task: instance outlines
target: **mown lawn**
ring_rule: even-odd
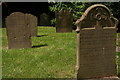
[[[118,40],[116,44],[118,46],[119,45],[120,47],[120,33],[117,33],[117,38],[119,38],[119,42]]]
[[[54,27],[38,27],[38,37],[33,37],[32,40],[32,44],[33,48],[20,49],[8,50],[7,45],[6,29],[4,27],[2,30],[2,65],[3,63],[2,74],[3,78],[76,78],[76,72],[75,68],[76,64],[76,32],[74,31],[71,33],[56,33]],[[118,34],[119,36],[120,38],[120,34]],[[120,71],[119,69],[118,71]]]
[[[38,37],[33,37],[32,40],[33,48],[22,49],[10,50],[7,49],[7,41],[6,32],[5,28],[3,28],[2,35],[2,48],[3,46],[2,54],[3,74],[3,78],[40,78],[74,78],[76,77],[75,73],[76,57],[76,32],[70,33],[57,33],[55,32],[55,28],[51,27],[39,27],[38,30]]]
[[[118,76],[120,77],[120,52],[116,52],[116,55],[119,59],[118,61],[118,59],[116,60],[119,68],[118,69]],[[117,40],[116,45],[120,47],[120,33],[117,33]],[[119,40],[118,41],[118,39],[119,39]]]

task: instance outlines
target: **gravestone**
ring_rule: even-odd
[[[95,4],[88,8],[82,16],[81,18],[76,21],[77,29],[76,28],[77,36],[77,67],[77,76],[78,80],[118,80],[117,76],[116,78],[117,73],[115,61],[116,43],[116,33],[117,29],[116,27],[118,22],[117,19],[112,16],[112,14],[109,9],[105,6],[101,4]]]
[[[31,37],[33,37],[37,36],[37,17],[33,15],[29,14],[25,14],[27,18],[27,24],[29,25]]]
[[[40,15],[40,21],[39,22],[40,26],[50,26],[50,19],[48,14],[44,13]]]
[[[30,25],[25,23],[27,23],[27,19],[25,15],[26,14],[24,14],[20,12],[15,12],[13,13],[8,16],[7,15],[6,22],[6,27],[7,33],[8,43],[8,47],[9,49],[24,48],[30,48],[31,46],[31,41],[30,34],[29,29],[30,31],[29,26]]]
[[[72,26],[73,20],[73,16],[71,11],[67,9],[62,9],[64,10],[56,11],[55,15],[56,19],[56,26],[55,24],[56,28],[56,32],[72,32]]]

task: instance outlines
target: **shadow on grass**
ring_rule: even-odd
[[[47,36],[49,35],[37,35],[37,37],[40,37]]]
[[[48,46],[47,44],[42,44],[44,45],[35,45],[31,47],[33,48],[37,48],[41,47]]]

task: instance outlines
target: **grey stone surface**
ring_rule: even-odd
[[[72,12],[69,10],[65,9],[65,10],[56,11],[55,15],[56,17],[56,26],[55,24],[56,28],[56,32],[72,32],[72,27],[73,19]]]
[[[6,22],[7,35],[8,43],[8,47],[9,49],[24,48],[30,48],[31,46],[31,41],[30,34],[29,30],[30,30],[28,25],[26,24],[27,22],[27,20],[24,14],[20,12],[15,12],[13,13],[8,16],[7,15]]]
[[[30,30],[31,37],[37,36],[37,22],[38,24],[37,17],[36,16],[29,14],[25,14],[27,18],[27,25],[29,26]]]
[[[116,26],[118,22],[116,18],[113,17],[111,12],[110,11],[106,6],[99,4],[95,4],[88,8],[82,16],[81,18],[76,21],[77,27],[77,45],[78,43],[77,50],[77,78],[83,78],[83,80],[87,78],[89,79],[93,78],[93,79],[94,80],[94,78],[97,78],[96,80],[110,80],[108,79],[97,79],[100,78],[114,76],[118,75],[117,74],[116,66],[115,61],[116,43]],[[112,80],[114,80],[113,78]]]

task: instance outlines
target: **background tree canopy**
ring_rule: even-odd
[[[94,4],[102,4],[106,6],[110,9],[113,14],[113,16],[117,18],[119,21],[120,19],[120,14],[119,16],[120,12],[120,5],[119,7],[120,3],[120,2],[54,2],[56,3],[52,2],[51,2],[49,7],[50,11],[54,12],[57,11],[64,9],[67,9],[72,10],[73,14],[73,25],[76,25],[74,24],[77,19],[79,19],[86,9],[90,6]],[[51,20],[51,24],[54,25],[55,25],[56,20],[55,19],[55,18]],[[120,25],[120,24],[118,25],[119,27]]]

